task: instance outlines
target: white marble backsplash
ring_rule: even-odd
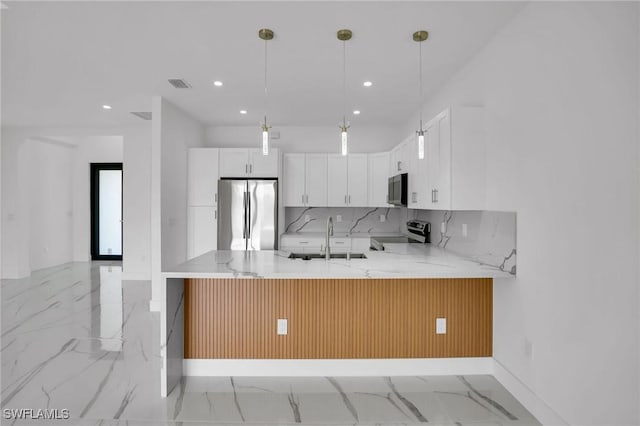
[[[472,259],[482,264],[493,266],[516,276],[517,241],[516,212],[480,211],[450,211],[428,210],[409,210],[409,217],[425,220],[431,223],[431,244],[452,252]],[[467,228],[467,235],[463,237],[463,223]],[[442,223],[446,223],[444,234],[442,230]]]
[[[339,233],[385,233],[400,232],[407,219],[407,209],[399,208],[353,208],[336,208],[310,207],[306,208],[288,207],[285,211],[285,233],[325,232],[326,228],[326,222],[329,215],[333,216],[334,232]],[[384,223],[379,219],[382,214],[385,218]],[[305,222],[305,216],[309,216],[309,221]],[[340,214],[342,221],[336,220]]]

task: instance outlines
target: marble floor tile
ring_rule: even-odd
[[[159,315],[149,311],[150,286],[148,282],[121,281],[121,264],[115,262],[70,263],[35,272],[27,279],[2,281],[2,327],[0,340],[2,360],[1,397],[1,425],[148,426],[209,425],[397,425],[538,425],[534,417],[491,376],[340,377],[187,377],[165,398],[160,397],[160,373]],[[6,419],[4,409],[69,409],[70,418],[66,420]]]

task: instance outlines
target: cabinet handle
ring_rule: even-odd
[[[216,192],[214,198],[215,203],[219,202],[218,201],[218,195]]]
[[[245,164],[245,173],[248,173],[248,164]]]
[[[344,199],[344,203],[347,204],[347,195],[345,195]]]
[[[431,198],[431,202],[433,203],[435,202],[434,195],[434,190],[432,189],[431,193],[432,197]]]
[[[348,199],[348,203],[351,204],[351,197],[349,194]]]
[[[249,173],[252,173],[252,164],[250,164],[249,167]]]
[[[398,171],[402,170],[400,168],[401,161],[397,161],[397,171]]]
[[[305,195],[306,202],[308,205],[309,201],[308,198],[308,194]]]
[[[217,210],[214,210],[214,219],[218,220],[217,219]]]
[[[434,190],[435,196],[435,201],[437,204],[438,200],[438,190],[436,189]]]
[[[307,244],[310,242],[306,241],[300,241],[299,244]]]

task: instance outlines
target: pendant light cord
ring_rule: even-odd
[[[267,125],[267,121],[268,99],[267,78],[267,41],[265,38],[264,43],[265,43],[264,50],[264,83],[265,103],[264,124],[265,128]]]
[[[423,74],[422,65],[423,67],[422,60],[422,40],[417,44],[419,44],[419,80],[420,92],[419,96],[420,96],[419,102],[420,114],[420,131],[424,130],[423,129],[423,104],[422,106],[423,98]]]
[[[343,127],[346,127],[346,40],[343,40]]]

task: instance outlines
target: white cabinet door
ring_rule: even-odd
[[[305,154],[297,153],[286,153],[284,156],[284,171],[283,175],[284,185],[284,206],[295,207],[305,206]]]
[[[399,164],[399,168],[398,173],[408,173],[409,169],[410,148],[409,143],[406,139],[404,142],[400,144],[397,154],[396,160]]]
[[[371,207],[388,207],[387,200],[388,184],[389,152],[383,152],[381,153],[373,153],[368,155],[368,205]]]
[[[327,191],[327,205],[330,207],[342,207],[348,205],[348,188],[347,184],[348,174],[348,158],[339,154],[328,154],[327,161],[328,166]]]
[[[201,255],[212,250],[216,250],[217,244],[217,214],[216,207],[200,206],[190,206],[188,209],[188,258],[190,259]]]
[[[429,124],[429,137],[427,141],[428,166],[429,170],[428,174],[430,185],[429,197],[430,199],[429,208],[444,210],[449,210],[451,207],[451,136],[449,114],[449,109],[435,117]]]
[[[217,203],[218,161],[219,150],[216,148],[190,148],[188,152],[188,205],[193,206],[215,206]]]
[[[271,148],[268,156],[263,155],[261,149],[249,149],[249,158],[248,162],[249,166],[249,176],[251,177],[278,178],[278,162],[279,150],[275,148]]]
[[[244,177],[248,176],[249,166],[248,150],[245,148],[221,148],[219,154],[219,167],[220,177]]]
[[[351,249],[352,253],[365,253],[369,251],[370,245],[370,238],[366,237],[351,237]]]
[[[306,154],[306,171],[304,180],[306,189],[306,196],[305,200],[307,206],[318,207],[323,207],[327,206],[327,154]]]
[[[368,167],[367,154],[350,154],[348,157],[348,177],[347,181],[348,185],[348,205],[354,207],[366,207],[368,204]]]

